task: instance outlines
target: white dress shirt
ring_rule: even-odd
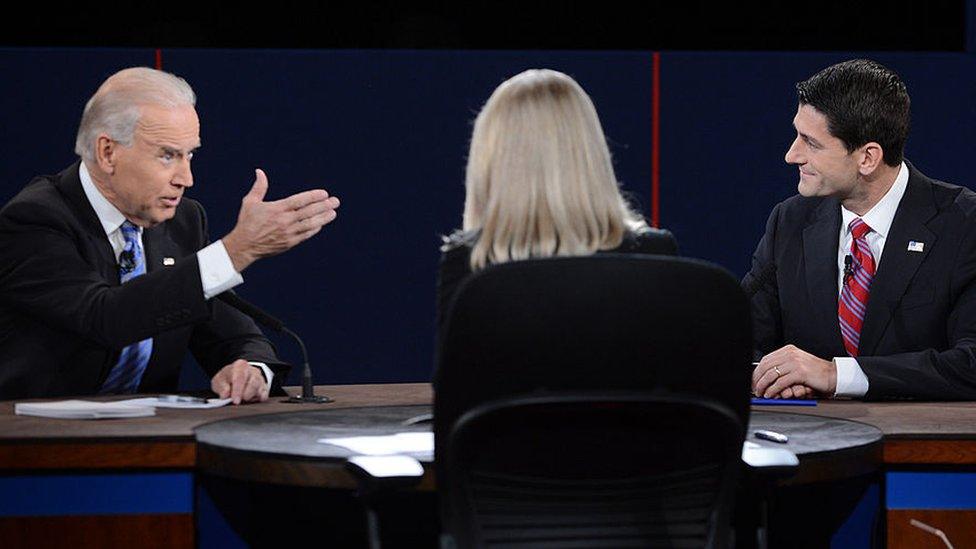
[[[873,230],[864,236],[874,258],[876,270],[880,267],[884,245],[899,204],[906,190],[909,176],[907,168],[903,161],[897,176],[891,187],[876,205],[860,218]],[[835,396],[842,397],[861,397],[867,393],[869,386],[869,381],[855,358],[846,356],[833,358],[837,371],[836,389]],[[850,254],[853,240],[849,227],[850,222],[859,216],[841,206],[842,219],[840,230],[837,262],[838,266],[838,290],[843,291],[845,257]]]
[[[217,240],[196,253],[198,261],[203,291],[205,299],[209,299],[242,283],[244,278],[235,270],[222,242]],[[94,210],[112,247],[117,262],[125,246],[125,242],[121,227],[126,220],[125,216],[103,196],[95,185],[84,162],[80,162],[79,175],[83,190]],[[262,370],[270,387],[273,374],[266,364],[258,362],[249,362]],[[142,248],[143,227],[137,227],[139,244]],[[146,273],[150,272],[147,264]]]

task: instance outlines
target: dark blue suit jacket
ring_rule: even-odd
[[[928,178],[909,164],[909,182],[893,221],[871,289],[860,340],[859,363],[870,383],[866,399],[976,400],[976,192]],[[751,299],[757,352],[765,354],[790,343],[823,359],[846,356],[837,321],[838,284],[837,251],[841,219],[839,200],[832,198],[807,198],[795,196],[775,206],[742,285],[755,291]],[[923,252],[908,250],[910,241],[925,243]]]

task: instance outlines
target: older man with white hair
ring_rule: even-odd
[[[314,235],[335,218],[339,200],[318,188],[275,201],[263,200],[269,184],[263,170],[257,169],[253,186],[243,199],[236,226],[221,239],[210,243],[203,207],[183,194],[194,184],[190,163],[201,139],[192,88],[178,76],[147,68],[128,68],[109,77],[86,104],[74,149],[81,159],[57,175],[36,177],[0,211],[0,357],[0,398],[175,391],[185,350],[190,349],[211,378],[212,391],[237,403],[266,400],[273,382],[280,382],[287,369],[250,318],[211,298],[243,282],[240,273],[256,260],[283,252]]]

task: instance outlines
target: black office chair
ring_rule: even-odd
[[[728,521],[748,414],[752,346],[749,310],[739,283],[723,269],[700,261],[658,256],[605,255],[512,262],[486,269],[463,283],[448,316],[434,380],[435,459],[445,546],[609,546],[723,547],[729,542]]]

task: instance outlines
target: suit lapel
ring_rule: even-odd
[[[170,233],[170,225],[167,221],[150,228],[144,229],[142,239],[146,260],[147,274],[174,264],[171,260],[175,260],[185,255],[174,241]]]
[[[825,344],[831,349],[844,349],[837,319],[837,301],[838,297],[837,278],[837,251],[841,217],[837,199],[829,198],[824,200],[815,212],[814,220],[803,230],[803,251],[808,298],[812,308],[811,322],[816,324],[816,329],[811,333],[828,334]]]
[[[877,346],[916,271],[935,245],[938,236],[925,225],[938,212],[933,200],[931,186],[927,179],[909,165],[910,175],[906,190],[898,207],[886,240],[883,253],[876,273],[871,285],[870,294],[861,333],[859,355],[873,355]],[[925,243],[922,252],[908,251],[909,241]]]
[[[80,160],[59,174],[58,185],[60,191],[74,210],[81,225],[83,233],[98,256],[97,267],[104,280],[113,281],[117,286],[120,282],[119,272],[115,255],[96,214],[83,190],[79,174]]]

